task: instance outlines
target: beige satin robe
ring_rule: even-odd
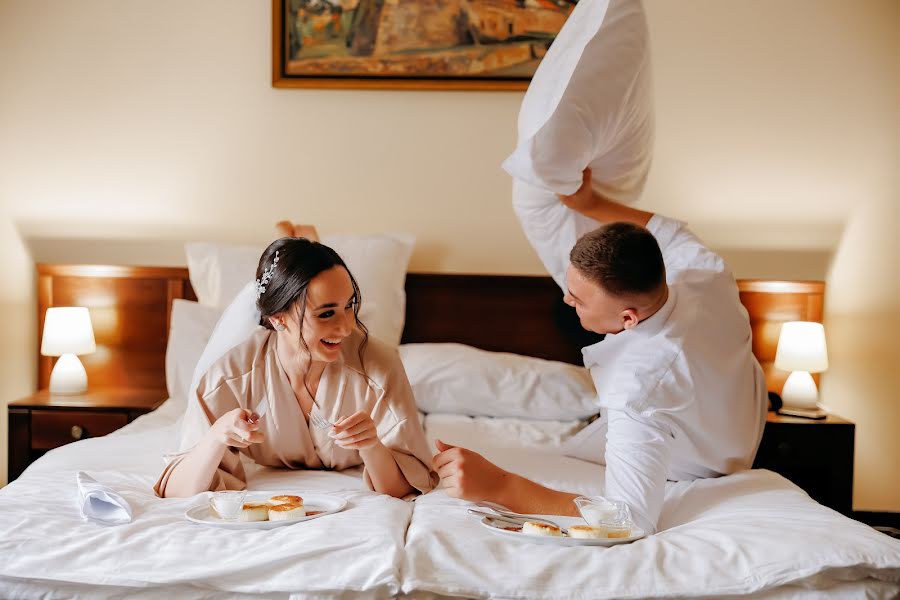
[[[181,455],[192,449],[220,416],[238,407],[253,410],[268,397],[268,410],[261,420],[259,431],[264,434],[264,441],[244,449],[228,448],[211,482],[210,490],[245,489],[247,481],[240,454],[261,465],[294,469],[344,469],[364,464],[358,451],[339,448],[328,435],[330,429],[320,430],[308,425],[275,349],[276,333],[261,327],[252,336],[214,363],[200,381],[195,396],[190,399],[182,430]],[[315,397],[323,416],[332,422],[361,410],[367,411],[375,423],[379,439],[389,449],[408,483],[424,494],[436,486],[439,477],[431,470],[432,457],[420,422],[412,391],[397,350],[370,336],[361,365],[358,350],[363,335],[355,332],[343,346],[340,359],[325,366]],[[153,489],[160,496],[164,496],[169,476],[183,458],[177,455],[166,467]],[[372,489],[370,476],[364,468],[364,482]]]

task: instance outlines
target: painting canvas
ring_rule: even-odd
[[[578,0],[274,0],[273,73],[275,86],[308,85],[356,85],[370,87],[415,87],[524,88]]]

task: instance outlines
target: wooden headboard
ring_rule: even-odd
[[[55,306],[85,306],[89,308],[98,351],[80,357],[85,367],[91,387],[131,387],[147,389],[165,389],[165,355],[172,301],[177,298],[196,300],[186,268],[140,267],[89,265],[50,265],[38,264],[37,268],[38,376],[38,389],[47,389],[54,358],[40,356],[40,341],[42,337],[44,317],[47,308]]]
[[[573,309],[563,304],[561,292],[549,276],[464,275],[410,273],[406,281],[407,303],[403,342],[457,342],[493,351],[503,351],[581,364],[581,348],[602,338],[581,328]],[[46,309],[53,306],[85,306],[90,309],[98,351],[82,357],[92,387],[132,387],[165,390],[165,352],[172,301],[177,298],[196,300],[186,268],[69,265],[38,265],[38,348]],[[787,374],[772,368],[781,323],[790,320],[823,320],[824,282],[738,281],[742,303],[748,308],[754,339],[754,352],[766,371],[769,389],[780,391]],[[53,358],[38,356],[38,388],[48,387]]]
[[[769,390],[780,394],[789,373],[774,368],[774,362],[781,325],[787,321],[812,321],[821,323],[823,320],[825,283],[821,281],[782,281],[760,280],[737,280],[742,304],[747,308],[753,335],[753,352],[763,369]],[[819,386],[819,374],[814,374],[814,379]]]

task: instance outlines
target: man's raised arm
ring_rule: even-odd
[[[567,288],[565,275],[569,262],[569,254],[576,241],[584,234],[598,227],[599,223],[566,207],[556,194],[514,179],[513,188],[513,206],[525,234],[549,273],[565,294]]]
[[[626,222],[646,227],[656,238],[665,262],[668,280],[672,281],[678,272],[688,270],[696,270],[722,272],[726,267],[721,258],[705,246],[688,228],[685,223],[660,215],[626,206],[607,199],[596,193],[591,186],[591,172],[588,168],[584,173],[582,187],[572,196],[559,196],[561,203],[584,218],[602,224],[614,222]]]

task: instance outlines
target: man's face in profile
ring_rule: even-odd
[[[579,270],[570,264],[567,269],[566,275],[568,292],[564,295],[564,301],[569,305],[575,308],[582,327],[587,330],[602,334],[615,334],[624,330],[623,312],[628,308],[623,300],[608,293],[598,284],[585,277]]]

